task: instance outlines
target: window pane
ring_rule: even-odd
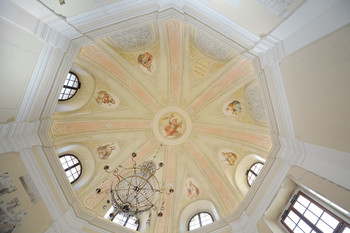
[[[301,195],[300,194],[297,200],[299,202],[303,205],[303,206],[308,207],[308,206],[310,203],[310,201]]]
[[[298,223],[298,222],[300,218],[292,211],[291,210],[288,216],[294,221],[292,222]]]
[[[346,227],[343,232],[344,233],[350,233],[350,228],[348,227]]]
[[[67,76],[65,82],[64,81],[64,86],[61,91],[61,93],[59,97],[59,100],[67,100],[73,96],[76,92],[76,89],[73,88],[78,88],[79,84],[78,77],[70,72]]]
[[[315,224],[319,218],[311,212],[308,210],[307,210],[304,215],[311,223]]]
[[[309,233],[312,229],[309,225],[307,225],[302,219],[298,224],[298,225],[305,233]]]
[[[196,229],[202,226],[207,225],[213,222],[213,218],[212,217],[209,213],[203,212],[197,214],[190,219],[189,226],[189,231]]]
[[[322,216],[321,219],[334,229],[336,228],[339,222],[339,221],[332,217],[332,216],[325,212]]]
[[[69,155],[64,155],[59,157],[59,159],[63,168],[65,171],[69,181],[72,183],[79,178],[79,177],[81,173],[81,166],[80,161],[73,155],[71,155],[67,154]]]
[[[309,206],[309,210],[311,210],[316,216],[320,217],[323,211],[323,210],[314,204],[313,203]]]
[[[295,202],[294,207],[297,211],[298,209],[298,213],[299,211],[302,215],[305,211],[307,209],[298,202]]]
[[[287,225],[292,231],[296,225],[296,223],[295,223],[288,217],[287,217],[284,222],[285,222],[286,226]]]
[[[298,227],[297,226],[293,232],[296,233],[304,233],[304,231],[303,231]]]
[[[315,225],[324,233],[333,233],[333,229],[326,224],[326,223],[321,220]]]

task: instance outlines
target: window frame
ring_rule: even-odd
[[[211,217],[212,221],[211,223],[214,223],[214,221],[215,221],[213,216],[210,212],[206,211],[200,211],[202,212],[198,212],[191,217],[188,222],[187,230],[190,231],[201,228],[202,227],[203,227],[202,223],[201,222],[200,214],[207,214]],[[190,224],[192,220],[195,216],[197,216],[198,214],[199,224],[200,222],[200,227],[196,228],[191,230],[190,228]],[[205,225],[204,226],[211,224],[210,223]]]
[[[257,177],[260,173],[264,165],[264,163],[260,161],[253,163],[250,167],[246,172],[246,178],[248,186],[251,187],[255,181]],[[251,169],[257,164],[261,164],[262,166],[258,174],[257,174]],[[249,175],[250,171],[255,177],[255,178],[250,185],[249,180]]]
[[[332,207],[328,206],[326,203],[322,203],[322,201],[317,199],[317,197],[313,197],[311,194],[307,194],[304,190],[298,189],[293,193],[292,197],[286,206],[288,207],[281,215],[281,219],[279,222],[283,229],[287,232],[293,233],[294,231],[283,221],[288,217],[291,210],[297,215],[300,219],[294,228],[298,225],[299,221],[302,220],[312,229],[311,231],[319,232],[322,233],[322,232],[316,225],[321,218],[324,212],[337,220],[338,222],[337,226],[334,229],[333,233],[342,233],[346,228],[350,228],[349,222],[346,222],[342,216],[336,211],[332,210]],[[306,217],[304,215],[306,211],[311,204],[311,203],[315,205],[320,208],[323,212],[317,220],[315,224],[314,224]],[[300,195],[307,199],[310,203],[303,213],[301,213],[296,209],[294,207],[295,204]],[[331,225],[325,223],[329,226]]]
[[[59,156],[59,160],[69,182],[72,184],[74,183],[80,178],[83,171],[83,167],[81,162],[78,157],[73,154],[63,154]],[[73,164],[73,165],[66,168],[64,168],[60,159],[66,156],[72,156],[79,161],[77,162],[79,163]],[[80,172],[77,178],[76,178],[71,182],[70,182],[68,177],[66,173],[67,171],[72,169],[76,167],[76,166],[80,165]]]
[[[123,224],[118,224],[120,223],[114,222],[115,217],[119,214],[114,214],[113,217],[110,218],[110,222],[111,220],[112,222],[125,227],[132,230],[135,230],[126,226],[131,217],[136,218],[137,224],[137,229],[134,231],[138,231],[140,226],[140,220],[136,217],[132,215],[128,214],[127,213],[127,217]]]
[[[80,90],[81,84],[81,83],[79,79],[78,74],[77,76],[74,72],[70,71],[69,72],[66,77],[65,82],[67,79],[67,77],[69,74],[71,78],[72,74],[76,79],[78,83],[78,87],[69,86],[67,85],[63,85],[62,90],[61,88],[60,96],[62,93],[63,88],[69,89],[71,90],[75,90],[74,94],[73,94],[69,97],[65,99],[60,99],[60,98],[59,96],[58,101],[65,101],[69,100],[75,96],[78,91],[79,88]]]

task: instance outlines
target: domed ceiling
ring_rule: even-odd
[[[178,222],[183,209],[191,203],[200,200],[207,200],[213,203],[219,216],[224,216],[234,211],[243,199],[249,188],[246,181],[245,172],[254,161],[265,159],[271,147],[270,132],[258,81],[250,61],[244,59],[225,43],[207,32],[199,30],[174,19],[125,29],[87,45],[81,49],[71,70],[78,75],[82,87],[71,100],[59,102],[52,122],[51,135],[58,154],[73,153],[77,155],[83,164],[83,172],[78,182],[73,184],[76,194],[86,209],[102,217],[110,207],[106,204],[107,194],[96,194],[96,188],[109,189],[110,177],[102,168],[107,164],[112,168],[131,165],[131,152],[138,152],[136,162],[154,159],[156,163],[164,160],[165,166],[156,173],[160,183],[173,184],[175,191],[173,195],[165,197],[165,214],[151,226],[158,229],[170,225],[174,232],[178,232]],[[188,186],[195,185],[195,191]]]

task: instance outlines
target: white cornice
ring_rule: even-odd
[[[30,148],[36,145],[41,145],[41,142],[36,132],[37,132],[41,122],[37,121],[35,122],[11,122],[7,124],[0,124],[0,154],[13,151],[18,152],[23,148]]]

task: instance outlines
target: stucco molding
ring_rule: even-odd
[[[27,148],[29,149],[22,149],[20,152],[20,156],[28,171],[44,202],[50,214],[53,219],[57,219],[62,213],[61,209],[57,202],[55,197],[52,192],[49,185],[45,179],[45,175],[43,173],[40,166],[33,153],[31,149]]]
[[[41,121],[36,121],[34,122],[11,122],[7,124],[0,124],[0,154],[9,152],[13,151],[18,152],[24,148],[30,148],[35,145],[41,145],[41,141],[36,133],[38,130]]]

